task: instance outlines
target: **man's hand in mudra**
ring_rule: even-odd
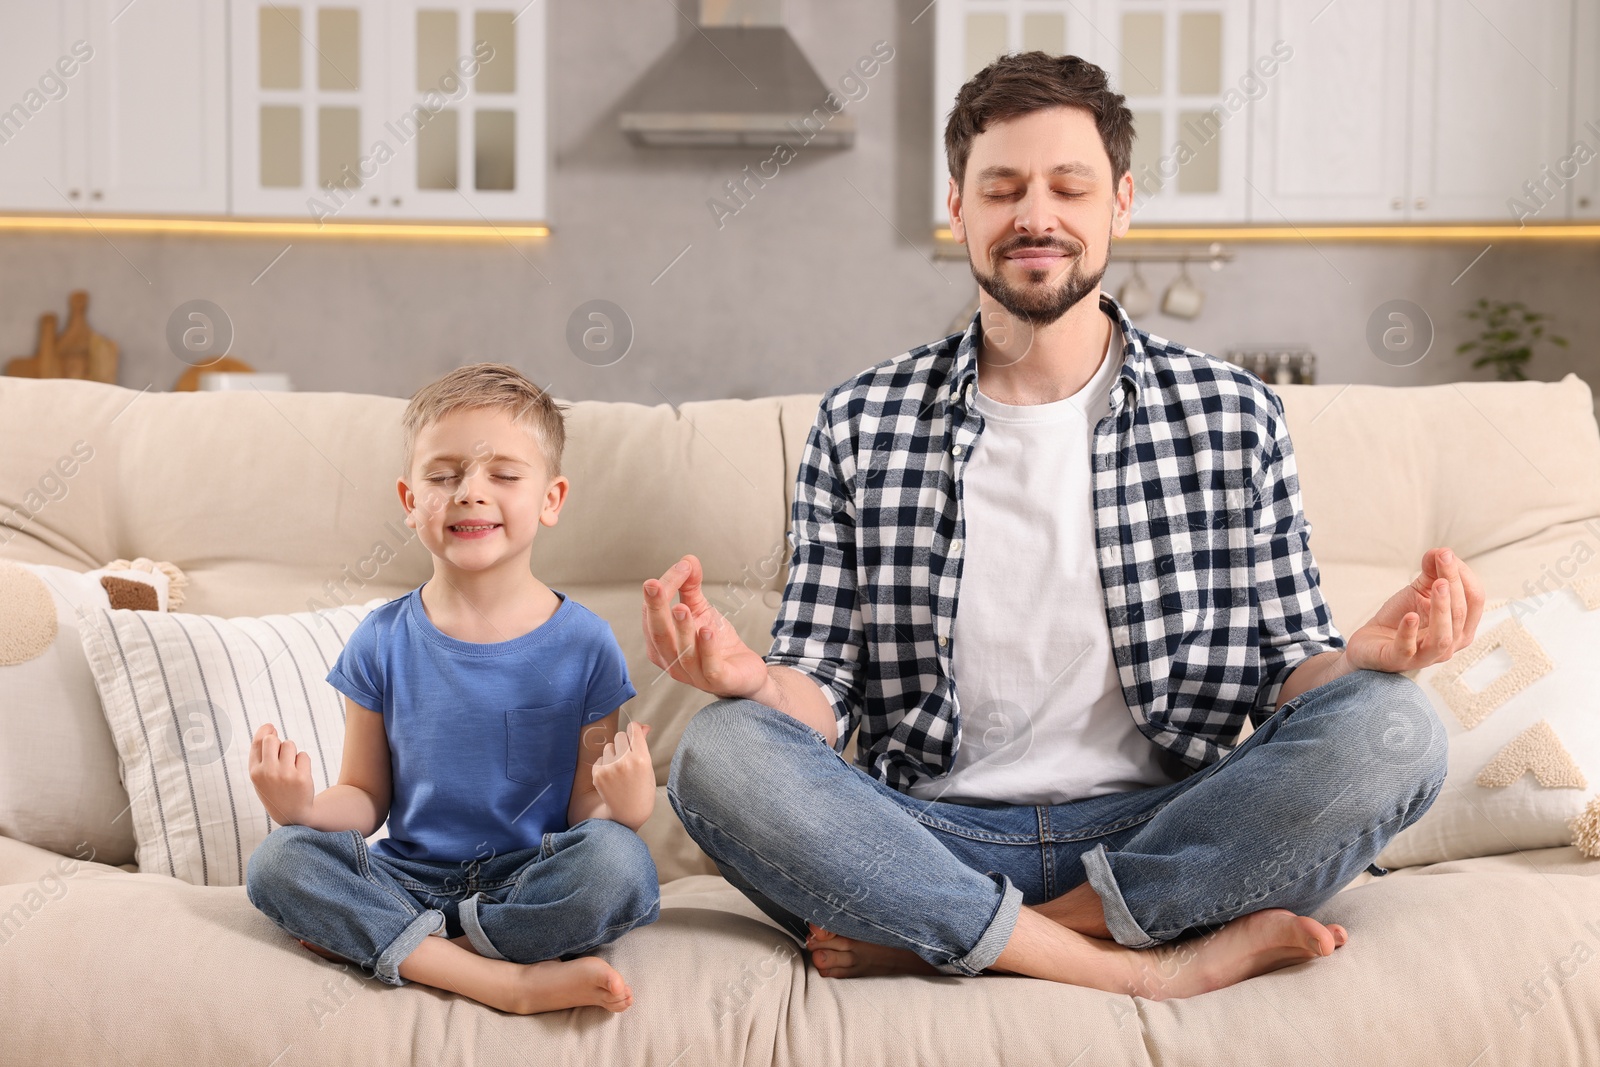
[[[1481,584],[1470,568],[1447,548],[1439,546],[1424,553],[1421,573],[1412,583],[1389,598],[1370,620],[1347,639],[1344,655],[1349,667],[1399,673],[1447,660],[1474,642],[1485,599]]]
[[[744,643],[733,627],[702,593],[702,565],[695,555],[687,555],[658,579],[644,582],[643,626],[649,660],[678,680],[717,697],[740,699],[752,697],[766,685],[769,676],[764,658]],[[675,592],[681,603],[671,602]]]

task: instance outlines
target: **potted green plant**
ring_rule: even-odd
[[[1479,336],[1457,346],[1458,354],[1479,352],[1471,367],[1494,366],[1499,381],[1522,381],[1528,379],[1523,370],[1532,357],[1534,347],[1544,340],[1563,348],[1569,344],[1565,338],[1546,332],[1547,314],[1530,311],[1521,301],[1493,301],[1481,297],[1464,312],[1465,317],[1479,324]]]

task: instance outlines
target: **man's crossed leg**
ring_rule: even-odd
[[[839,759],[816,730],[784,713],[749,700],[717,700],[694,717],[674,757],[668,797],[690,833],[729,880],[808,948],[823,975],[848,976],[909,971],[970,976],[994,969],[1158,999],[1192,995],[1334,951],[1348,936],[1342,926],[1325,926],[1308,915],[1366,868],[1394,835],[1424,813],[1443,784],[1446,732],[1415,683],[1401,675],[1363,670],[1339,677],[1286,703],[1224,760],[1174,784],[1046,807],[979,806],[920,801],[897,792]]]

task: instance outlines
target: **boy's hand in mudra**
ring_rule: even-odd
[[[647,820],[653,809],[656,796],[656,786],[654,770],[646,742],[649,726],[636,722],[629,722],[626,731],[619,731],[605,745],[592,770],[593,785],[604,803],[611,819],[637,830]]]

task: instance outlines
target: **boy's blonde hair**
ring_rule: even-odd
[[[421,430],[455,411],[488,407],[506,411],[515,423],[527,429],[534,438],[542,454],[550,479],[560,476],[565,440],[565,406],[558,404],[548,392],[536,386],[517,369],[505,363],[480,362],[460,367],[418,390],[412,397],[403,417],[404,456],[405,470],[409,476],[414,456],[415,443]]]

